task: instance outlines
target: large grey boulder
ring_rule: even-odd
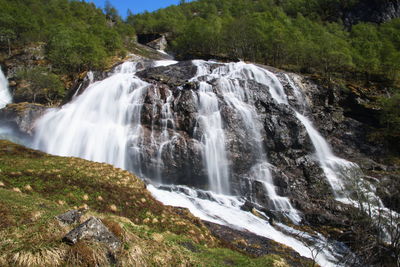
[[[91,218],[84,222],[74,229],[69,232],[63,239],[63,241],[69,244],[75,244],[81,240],[88,240],[101,242],[107,245],[110,250],[114,251],[118,249],[121,245],[121,241],[103,224],[101,220],[95,217],[91,217]]]

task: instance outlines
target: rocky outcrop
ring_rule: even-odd
[[[165,36],[163,34],[161,37],[146,44],[149,46],[157,50],[161,50],[164,51],[167,47],[167,40]]]
[[[121,241],[116,238],[112,232],[97,218],[92,217],[74,229],[69,232],[63,239],[63,241],[69,244],[75,244],[81,240],[90,240],[104,243],[108,246],[110,250],[114,251],[118,249],[121,245]]]
[[[152,84],[145,97],[145,103],[143,109],[142,123],[147,129],[152,130],[154,136],[160,136],[163,129],[161,123],[161,115],[162,106],[167,100],[169,92],[173,95],[172,112],[175,118],[174,125],[167,125],[169,134],[177,136],[176,140],[162,152],[163,169],[160,174],[164,182],[178,184],[186,184],[204,187],[207,183],[207,175],[205,171],[202,156],[200,139],[202,134],[197,127],[198,123],[199,107],[197,98],[192,96],[198,91],[198,84],[189,80],[195,75],[197,68],[190,62],[182,62],[171,66],[147,69],[137,74],[141,78]],[[248,81],[248,85],[254,92],[254,102],[258,110],[259,115],[265,126],[264,139],[270,157],[274,159],[273,164],[278,166],[290,157],[295,158],[311,150],[310,141],[306,138],[306,134],[291,110],[282,105],[278,105],[270,96],[266,87],[255,82]],[[256,160],[257,143],[251,138],[242,117],[227,103],[221,100],[219,103],[222,117],[225,124],[226,145],[231,160],[230,165],[235,178],[231,181],[234,185],[234,191],[248,191],[239,183],[247,175]],[[141,149],[145,152],[144,159],[145,173],[152,177],[151,169],[158,167],[151,162],[152,154],[157,153],[151,150],[150,131]],[[210,81],[216,92],[220,90],[218,80]],[[288,182],[276,181],[283,186],[281,192],[287,192]],[[280,117],[288,118],[286,122],[279,122]],[[210,65],[209,68],[215,68],[215,65]],[[174,149],[172,153],[168,149]]]
[[[152,33],[148,34],[139,34],[137,39],[140,44],[146,45],[154,49],[159,50],[164,50],[166,49],[168,44],[167,41],[167,36],[165,36],[169,34],[157,33]]]
[[[10,104],[0,111],[0,122],[3,126],[6,125],[28,135],[32,135],[35,123],[35,121],[43,115],[49,108],[45,106],[39,104],[27,103],[20,103],[18,104]]]
[[[343,21],[345,25],[349,26],[357,24],[359,22],[365,22],[382,23],[400,17],[400,0],[361,0],[349,10],[344,11]]]

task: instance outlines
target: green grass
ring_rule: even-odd
[[[122,240],[123,245],[116,255],[118,259],[117,266],[284,266],[281,258],[273,255],[257,258],[253,258],[242,253],[225,248],[198,219],[185,210],[164,206],[152,197],[141,180],[129,173],[106,164],[95,163],[75,158],[67,158],[51,156],[16,145],[6,141],[0,141],[0,266],[109,266],[106,247],[102,244],[84,241],[72,246],[63,243],[61,238],[74,227],[60,224],[55,216],[74,208],[88,205],[90,210],[82,218],[81,222],[94,215],[99,218]],[[115,205],[118,210],[112,210],[109,205]]]

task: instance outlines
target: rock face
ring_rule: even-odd
[[[357,3],[354,7],[349,10],[345,12],[343,20],[345,25],[350,26],[355,24],[359,22],[367,22],[380,23],[388,21],[400,17],[400,1],[396,0],[362,0]]]
[[[115,251],[120,247],[121,243],[114,235],[113,233],[109,231],[107,227],[97,218],[91,216],[91,218],[69,232],[63,239],[64,242],[71,244],[75,244],[81,240],[89,240],[101,242],[106,244],[111,250]]]
[[[168,133],[177,136],[175,141],[162,151],[161,156],[163,167],[160,174],[164,182],[176,184],[187,184],[197,186],[207,186],[207,175],[202,156],[201,132],[198,131],[200,109],[197,96],[199,89],[199,84],[190,80],[195,74],[197,68],[190,62],[182,62],[171,66],[148,69],[138,73],[137,75],[151,84],[145,96],[145,103],[143,107],[142,122],[146,129],[152,130],[154,136],[160,136],[164,130],[162,123],[162,112],[163,106],[167,101],[168,96],[172,95],[171,112],[175,118],[173,124],[166,126]],[[251,91],[252,95],[249,104],[254,106],[259,117],[257,123],[261,122],[260,129],[263,143],[267,150],[269,160],[277,168],[273,172],[280,192],[284,195],[288,195],[290,180],[298,180],[297,175],[303,175],[302,167],[298,168],[296,160],[306,156],[314,151],[304,128],[296,118],[293,111],[285,105],[277,103],[270,95],[268,87],[254,81],[240,81]],[[246,127],[246,123],[240,115],[222,96],[218,102],[224,124],[225,142],[227,151],[229,151],[229,168],[232,172],[233,191],[243,193],[248,192],[248,186],[244,181],[259,156],[254,152],[260,149],[258,144]],[[155,152],[150,150],[150,131],[143,143],[144,159],[144,172],[151,177],[155,176],[151,170],[158,167],[150,160]],[[217,80],[208,81],[217,95],[223,85]],[[319,173],[317,164],[312,165],[300,163],[310,173],[314,167],[315,173]],[[260,183],[259,188],[261,197],[265,191]],[[215,64],[208,68],[218,68]],[[294,174],[287,176],[289,172]]]
[[[167,47],[167,41],[166,34],[158,33],[152,33],[150,34],[139,34],[138,37],[138,42],[141,44],[146,45],[154,49],[159,50],[165,50]]]
[[[146,44],[149,46],[157,50],[161,50],[164,51],[167,47],[167,40],[164,35],[163,36],[159,38],[148,43]]]
[[[18,104],[10,104],[6,107],[0,111],[0,121],[2,124],[18,130],[23,133],[31,135],[34,127],[35,121],[45,113],[49,108],[39,104],[25,103],[20,103]]]
[[[330,220],[334,225],[345,225],[341,218],[335,215],[338,209],[343,210],[341,206],[333,201],[331,205],[321,205],[322,201],[334,198],[331,188],[314,154],[315,149],[304,126],[296,117],[295,110],[307,115],[314,120],[316,126],[332,145],[335,154],[358,163],[378,154],[381,148],[367,141],[366,127],[363,123],[345,115],[345,111],[341,106],[348,96],[338,89],[319,86],[311,80],[297,75],[269,68],[277,76],[288,98],[288,104],[278,103],[271,95],[269,87],[254,80],[238,80],[238,86],[248,91],[245,102],[254,109],[254,123],[260,134],[261,142],[256,141],[257,136],[249,132],[249,125],[223,92],[225,86],[220,79],[208,79],[207,83],[218,97],[218,104],[223,125],[228,162],[231,189],[234,194],[244,195],[258,204],[268,209],[272,207],[264,181],[254,180],[254,164],[260,160],[259,153],[261,145],[269,162],[275,188],[278,195],[290,198],[295,207],[303,212],[305,219],[320,225]],[[200,82],[206,79],[201,76],[194,80],[196,69],[191,62],[181,62],[171,66],[146,69],[136,75],[151,84],[145,94],[141,122],[144,127],[144,139],[140,147],[142,153],[141,170],[146,177],[157,177],[167,184],[184,184],[209,189],[209,174],[204,161],[204,144],[202,140],[203,132],[199,130],[202,126],[199,117],[202,111],[199,102]],[[174,136],[171,142],[167,142],[161,151],[151,143],[162,135]],[[303,94],[300,102],[287,76],[299,87]],[[212,72],[222,66],[217,64],[210,64],[206,67]],[[170,107],[169,115],[164,113],[166,105]],[[168,116],[174,119],[165,121]]]

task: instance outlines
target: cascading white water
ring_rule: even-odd
[[[392,218],[400,218],[399,214],[385,207],[382,201],[377,194],[375,186],[362,178],[362,172],[360,168],[357,164],[335,156],[326,140],[322,136],[307,117],[301,114],[293,108],[298,119],[304,126],[315,149],[317,159],[337,200],[343,203],[350,204],[362,210],[377,221],[381,221],[380,225],[383,239],[390,241],[391,237],[391,231],[399,226],[394,225]],[[285,76],[293,90],[295,96],[300,106],[307,108],[304,95],[287,74]]]
[[[198,120],[200,126],[196,130],[199,128],[202,130],[201,141],[204,146],[203,153],[203,158],[207,171],[210,188],[213,191],[220,194],[230,194],[230,189],[228,165],[227,155],[225,145],[225,136],[222,124],[221,114],[219,108],[219,103],[217,95],[215,94],[211,85],[203,81],[198,81],[198,78],[207,74],[207,68],[203,65],[201,61],[192,61],[197,67],[197,75],[190,80],[193,82],[199,82],[199,89],[198,94],[193,96],[198,98],[199,113]]]
[[[264,185],[273,209],[287,215],[293,222],[298,223],[300,220],[298,213],[292,206],[287,198],[277,194],[270,168],[263,146],[260,130],[261,128],[255,108],[251,101],[252,95],[250,90],[247,85],[242,86],[238,80],[245,81],[254,80],[260,83],[274,86],[269,86],[270,90],[270,94],[279,99],[278,103],[287,103],[283,88],[280,84],[278,79],[267,71],[250,64],[246,64],[242,62],[223,64],[216,63],[217,67],[212,70],[207,69],[207,64],[214,64],[211,62],[206,62],[197,60],[193,62],[198,68],[197,76],[208,81],[217,80],[217,87],[218,95],[237,113],[242,117],[246,129],[256,149],[253,153],[256,155],[256,161],[250,173],[250,180],[261,182]],[[207,111],[207,123],[206,127],[213,138],[208,138],[208,140],[213,140],[213,144],[206,144],[206,152],[209,145],[212,149],[212,153],[206,155],[207,166],[216,172],[222,172],[227,174],[222,163],[226,161],[226,154],[224,146],[224,133],[222,126],[221,114],[218,105],[218,99],[213,91],[213,86],[204,81],[200,81],[200,106]],[[219,176],[209,176],[211,184],[213,182],[212,178]],[[223,181],[228,181],[224,179],[218,179]]]
[[[346,168],[355,168],[354,164],[343,159],[339,158],[334,155],[325,139],[321,135],[314,127],[309,119],[296,111],[296,116],[304,126],[311,140],[316,151],[316,155],[322,169],[334,193],[337,198],[341,198],[345,192],[345,188],[342,179],[339,178],[337,174],[341,169]]]
[[[204,82],[200,82],[200,88],[198,93],[199,97],[199,120],[200,128],[204,129],[202,138],[202,142],[205,146],[203,154],[207,168],[208,177],[210,184],[210,189],[218,193],[225,194],[229,194],[230,192],[229,176],[227,164],[227,158],[225,146],[225,138],[224,131],[222,127],[222,120],[219,108],[217,96],[214,94],[212,86]]]
[[[43,116],[37,123],[34,146],[49,153],[64,156],[77,156],[93,161],[110,163],[121,168],[128,168],[126,160],[127,156],[127,146],[128,140],[133,147],[139,142],[141,133],[140,114],[142,103],[142,97],[148,84],[133,76],[136,69],[136,63],[126,62],[111,77],[91,85],[75,100],[59,109],[54,109]]]
[[[7,79],[1,69],[1,66],[0,69],[0,109],[5,107],[8,104],[12,102],[12,98],[8,87],[8,83]]]
[[[234,228],[249,231],[256,234],[276,241],[292,248],[302,256],[309,258],[315,258],[316,262],[321,266],[327,267],[334,266],[343,266],[335,263],[339,260],[330,249],[325,249],[317,255],[312,255],[312,246],[306,245],[292,237],[283,233],[275,228],[264,219],[258,217],[249,212],[243,211],[240,207],[244,204],[243,200],[237,198],[232,196],[228,196],[217,194],[210,192],[202,192],[202,195],[207,194],[211,200],[199,198],[197,191],[186,187],[180,187],[184,190],[167,191],[158,189],[151,185],[147,187],[156,199],[167,205],[188,208],[193,215],[207,221],[230,226]],[[315,243],[327,243],[325,239],[322,237],[313,241]],[[296,232],[293,228],[286,226],[285,231],[290,232]],[[304,232],[297,231],[303,236],[309,236]]]
[[[292,107],[298,120],[303,124],[314,147],[317,159],[332,189],[335,196],[338,200],[343,200],[347,198],[346,193],[346,189],[344,181],[346,175],[352,170],[359,168],[356,164],[335,156],[332,151],[328,143],[313,125],[311,121],[306,116],[299,113],[296,109]],[[284,75],[293,91],[295,97],[298,103],[302,107],[307,108],[304,96],[300,89],[287,74]]]

